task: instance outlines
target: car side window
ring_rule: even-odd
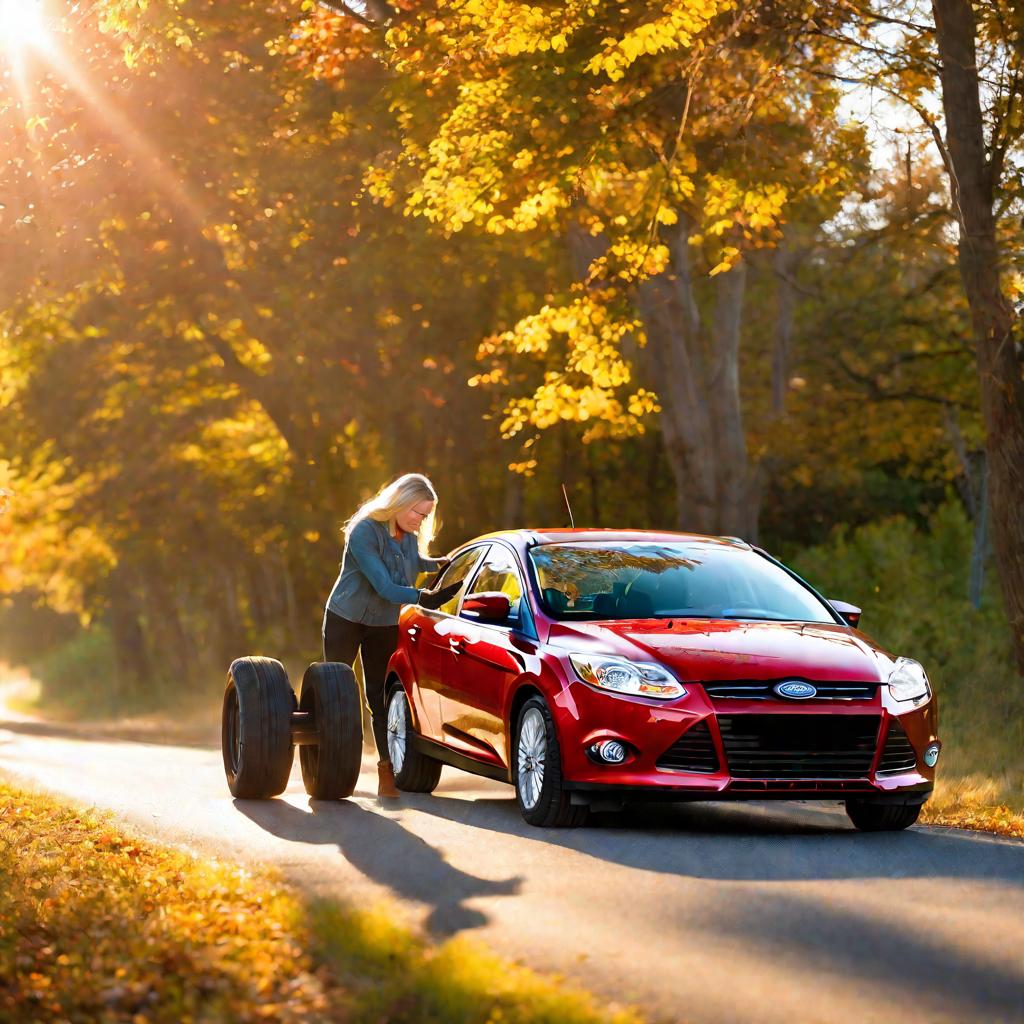
[[[437,586],[443,587],[460,582],[464,583],[479,560],[484,549],[477,547],[468,550],[457,556],[444,572]],[[455,614],[464,589],[464,585],[456,595],[438,609],[447,614]]]
[[[473,581],[471,592],[501,592],[508,596],[510,604],[510,622],[519,621],[523,592],[519,574],[511,554],[505,549],[495,545],[491,549]]]

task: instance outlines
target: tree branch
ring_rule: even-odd
[[[369,19],[362,14],[351,7],[342,0],[317,0],[318,6],[340,16],[349,17],[368,28],[374,29],[380,27],[378,23]]]

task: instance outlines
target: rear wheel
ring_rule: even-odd
[[[523,706],[518,717],[513,763],[513,774],[518,803],[522,816],[529,824],[541,827],[574,827],[582,824],[587,818],[588,810],[586,806],[573,805],[563,785],[559,744],[553,718],[545,702],[539,697],[531,697]]]
[[[300,762],[303,780],[307,792],[313,799],[328,800],[348,798],[354,791],[360,770],[362,753],[362,726],[359,690],[352,670],[348,665],[334,662],[317,662],[308,667],[303,677],[299,709],[310,713],[319,741],[314,744],[305,744],[300,747]]]
[[[917,822],[923,804],[888,804],[862,800],[846,800],[846,811],[851,821],[859,831],[899,831],[907,828]]]
[[[390,693],[387,708],[387,731],[388,751],[395,777],[395,783],[399,789],[408,792],[430,793],[435,789],[440,779],[442,764],[417,750],[413,742],[415,735],[408,699],[400,683]]]
[[[295,707],[295,696],[284,668],[277,660],[261,657],[249,657],[236,660],[230,665],[222,710],[222,754],[228,785],[233,796],[242,799],[267,799],[283,792],[287,786],[294,756],[291,734],[291,714]]]

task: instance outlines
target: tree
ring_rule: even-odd
[[[586,423],[585,441],[641,431],[645,417],[661,408],[659,424],[676,486],[677,524],[694,529],[756,534],[759,480],[748,454],[740,399],[739,358],[746,274],[743,254],[776,241],[785,214],[800,203],[825,208],[841,194],[860,140],[835,119],[836,90],[811,73],[814,62],[832,60],[828,45],[807,51],[812,25],[805,9],[694,1],[635,8],[577,0],[555,10],[476,0],[456,6],[430,4],[392,11],[382,55],[395,77],[392,92],[403,130],[402,145],[371,179],[373,193],[453,235],[467,228],[548,241],[548,263],[569,269],[541,307],[484,342],[480,353],[490,365],[474,382],[510,392],[502,426],[504,436],[527,435],[565,420]],[[523,356],[537,364],[541,376],[525,395],[511,391],[512,361]],[[310,44],[331,47],[317,34]]]
[[[959,226],[959,267],[971,314],[988,458],[988,484],[993,543],[1019,670],[1024,676],[1024,473],[1024,362],[1007,291],[1020,288],[1018,275],[1011,274],[1005,254],[1022,243],[1019,225],[1024,198],[1020,153],[1024,130],[1020,109],[1024,67],[1024,20],[1019,5],[993,0],[975,4],[962,0],[932,0],[933,24],[923,21],[915,5],[853,5],[855,35],[836,37],[849,48],[851,69],[845,77],[881,89],[916,112],[938,149],[948,176],[951,206]],[[941,117],[934,113],[928,99],[941,89]]]

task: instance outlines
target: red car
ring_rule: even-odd
[[[579,825],[590,807],[618,807],[628,800],[807,799],[843,801],[857,829],[900,830],[915,822],[932,789],[939,750],[936,701],[920,663],[888,654],[857,629],[859,609],[825,598],[769,554],[738,539],[674,533],[607,530],[521,530],[482,536],[457,550],[440,583],[464,582],[458,596],[437,611],[409,605],[401,616],[399,646],[389,665],[388,723],[390,751],[400,789],[432,792],[444,764],[513,784],[524,820],[538,826]]]

